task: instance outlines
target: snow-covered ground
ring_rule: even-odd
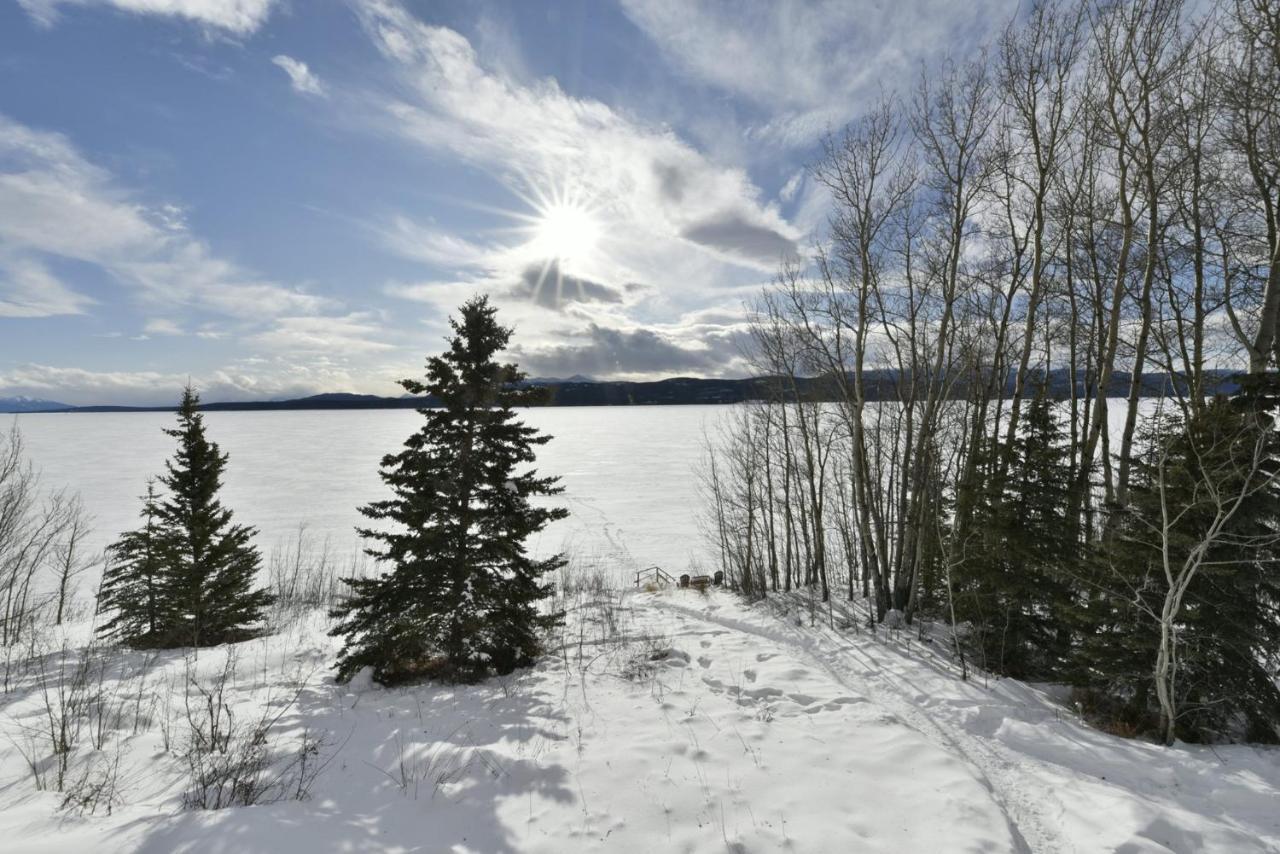
[[[542,555],[563,551],[619,568],[618,580],[625,580],[630,564],[659,564],[678,575],[694,560],[708,561],[694,509],[699,505],[694,467],[702,457],[704,430],[712,430],[733,408],[722,406],[537,407],[523,412],[521,418],[554,438],[538,450],[538,471],[560,477],[566,492],[554,502],[571,510],[570,518],[555,522],[528,542],[532,552]],[[361,547],[354,528],[369,524],[357,508],[389,494],[378,476],[382,455],[396,451],[423,420],[414,410],[338,410],[332,411],[206,412],[209,435],[230,455],[222,501],[235,511],[237,522],[258,527],[257,543],[264,554],[294,538],[300,525],[318,540],[327,540],[334,558],[345,559]],[[174,453],[174,440],[163,432],[174,420],[171,412],[0,415],[0,430],[16,423],[22,432],[26,452],[48,489],[68,488],[81,497],[94,522],[89,548],[101,548],[136,526],[147,478],[163,473],[165,460]]]
[[[812,612],[803,596],[749,606],[726,592],[666,591],[622,594],[596,590],[569,599],[569,620],[552,653],[532,670],[472,687],[334,685],[329,669],[336,648],[319,613],[305,616],[277,635],[192,656],[114,653],[89,681],[103,698],[88,718],[108,723],[79,733],[64,786],[97,801],[96,810],[61,808],[66,795],[36,791],[25,755],[34,757],[47,781],[56,769],[41,741],[58,681],[50,675],[48,696],[30,676],[0,704],[0,850],[7,852],[154,851],[244,852],[775,851],[822,852],[1244,852],[1280,850],[1280,752],[1244,746],[1162,748],[1093,731],[1040,691],[1011,680],[962,682],[945,656],[910,631],[870,633],[839,612]],[[267,779],[279,782],[273,804],[212,810],[182,808],[191,791],[187,759],[193,732],[209,730],[208,708],[222,709],[232,755],[266,714]],[[297,747],[302,732],[320,743],[299,776]],[[219,703],[210,703],[231,653],[236,661]],[[114,766],[114,791],[104,794],[100,784]],[[72,641],[89,633],[82,624],[69,630]],[[45,673],[56,671],[57,654],[46,659]]]

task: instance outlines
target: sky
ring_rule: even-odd
[[[425,357],[442,349],[449,314],[471,295],[487,292],[515,333],[509,353],[530,376],[608,379],[746,375],[744,308],[788,258],[808,258],[826,226],[830,200],[808,173],[826,133],[838,131],[885,93],[908,91],[923,67],[947,51],[962,53],[1003,27],[1017,6],[1007,0],[815,0],[809,3],[586,0],[582,2],[331,0],[0,0],[0,396],[26,395],[75,404],[171,404],[189,379],[208,400],[276,399],[322,392],[399,393],[396,379],[419,374]]]

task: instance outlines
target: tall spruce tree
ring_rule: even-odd
[[[509,342],[511,330],[499,325],[486,296],[464,303],[445,354],[428,359],[426,377],[401,381],[408,393],[429,395],[438,408],[419,410],[426,421],[407,439],[401,452],[383,457],[381,475],[394,497],[360,508],[365,517],[385,525],[358,531],[370,544],[366,552],[391,569],[380,577],[346,579],[352,595],[332,612],[340,621],[331,633],[346,640],[337,662],[338,680],[346,681],[360,668],[371,667],[375,680],[387,684],[428,676],[464,682],[532,663],[540,647],[539,633],[559,622],[561,615],[540,612],[539,602],[552,593],[546,576],[566,563],[561,555],[538,560],[528,557],[523,542],[550,522],[568,515],[565,509],[531,505],[530,498],[562,493],[556,478],[543,478],[527,467],[535,461],[535,448],[551,439],[519,421],[512,407],[539,402],[542,391],[519,386],[525,375],[514,365],[495,360]]]
[[[972,512],[970,541],[960,545],[963,558],[954,570],[956,620],[970,624],[970,651],[991,671],[1019,678],[1047,678],[1060,674],[1071,642],[1062,617],[1071,608],[1073,566],[1079,550],[1065,513],[1071,481],[1067,447],[1052,402],[1043,386],[1030,402],[1011,447],[998,447],[986,454],[977,474],[982,480]],[[1008,468],[1002,477],[996,461],[1003,452]]]
[[[142,635],[126,634],[139,627],[134,615],[114,627],[127,644],[163,647],[215,645],[250,638],[261,629],[265,611],[274,599],[267,591],[253,587],[262,560],[252,541],[256,529],[233,523],[231,510],[223,506],[218,497],[228,456],[207,438],[196,392],[187,386],[178,413],[178,426],[164,431],[179,442],[177,450],[159,479],[167,493],[159,500],[149,491],[144,528],[121,537],[116,550],[127,558],[115,566],[105,588],[110,600],[99,605],[114,605],[119,616],[124,593],[147,586],[146,572],[159,571],[154,583],[159,597],[153,615],[159,623]]]
[[[1254,741],[1280,742],[1280,548],[1280,483],[1275,479],[1280,447],[1273,420],[1277,402],[1275,374],[1242,378],[1243,390],[1236,398],[1217,397],[1189,417],[1158,419],[1143,439],[1143,450],[1133,461],[1134,485],[1128,506],[1115,510],[1111,536],[1098,546],[1096,584],[1109,593],[1090,602],[1079,677],[1096,712],[1136,732],[1195,741],[1241,736]],[[1165,564],[1179,570],[1197,548],[1206,550],[1180,601],[1173,628],[1177,638],[1173,683],[1177,720],[1163,720],[1157,700],[1155,669],[1160,645],[1159,619],[1171,588]],[[1228,516],[1222,512],[1220,498],[1232,499],[1247,496]],[[1265,453],[1261,467],[1252,466],[1261,440]]]

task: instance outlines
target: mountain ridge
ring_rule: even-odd
[[[569,379],[541,378],[524,380],[524,385],[549,389],[550,399],[545,406],[599,406],[728,404],[768,398],[780,389],[788,396],[812,400],[836,400],[839,386],[830,375],[795,379],[794,389],[790,380],[767,376],[731,379],[687,377],[674,377],[650,381],[608,381],[574,377]],[[430,397],[399,396],[394,397],[346,392],[328,392],[284,400],[211,402],[200,406],[203,411],[260,411],[375,409],[403,409],[429,407],[434,403]],[[175,406],[86,405],[76,406],[29,398],[0,398],[0,413],[62,412],[66,413],[174,411]],[[908,378],[895,371],[879,370],[863,372],[867,400],[872,402],[896,399],[898,386]],[[1176,384],[1167,373],[1144,374],[1141,397],[1153,397],[1172,392]],[[1049,374],[1049,394],[1056,399],[1066,399],[1072,383],[1065,369],[1056,369]],[[1210,391],[1231,392],[1236,371],[1213,370],[1205,372],[1210,380]],[[1126,396],[1129,390],[1130,374],[1116,371],[1106,392],[1107,397]],[[6,402],[24,402],[29,408],[5,409]],[[968,388],[956,387],[952,397],[962,397]],[[1080,383],[1076,383],[1079,395],[1088,392]],[[1005,388],[1006,395],[1012,391],[1012,377]],[[42,408],[32,408],[31,404],[49,404]]]

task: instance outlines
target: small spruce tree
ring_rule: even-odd
[[[158,499],[154,480],[148,480],[141,513],[143,524],[139,529],[125,533],[107,549],[107,563],[98,593],[98,610],[114,615],[97,629],[104,636],[138,647],[162,646],[164,628],[167,624],[163,610],[164,604],[163,589],[165,567],[172,558],[174,544],[167,535],[169,531],[160,526]]]
[[[153,583],[159,598],[151,615],[159,622],[142,635],[131,634],[140,627],[136,613],[111,629],[127,644],[161,647],[214,645],[246,639],[260,631],[266,609],[274,599],[267,591],[253,587],[262,560],[252,541],[256,529],[233,523],[231,510],[223,506],[218,497],[228,456],[207,438],[196,392],[189,386],[184,392],[176,427],[164,431],[178,441],[178,449],[159,479],[167,493],[159,500],[151,490],[144,510],[145,528],[125,535],[116,545],[129,557],[114,568],[105,589],[109,599],[99,607],[114,607],[119,618],[135,607],[127,604],[121,612],[122,596]],[[158,577],[150,583],[144,573],[158,571]]]
[[[519,421],[512,407],[539,402],[543,392],[520,386],[524,373],[495,357],[509,342],[511,330],[499,325],[486,296],[464,303],[445,354],[428,359],[426,377],[400,382],[409,393],[430,395],[437,408],[419,410],[426,420],[397,453],[382,458],[382,477],[394,496],[360,509],[367,518],[386,525],[358,531],[370,544],[366,552],[391,569],[380,577],[347,579],[351,596],[332,613],[340,621],[331,633],[346,640],[337,662],[338,680],[345,681],[362,668],[371,667],[375,680],[387,684],[428,676],[465,682],[531,664],[540,648],[539,633],[559,622],[561,615],[542,612],[538,605],[553,589],[544,579],[566,563],[561,555],[535,560],[528,556],[523,542],[550,522],[567,516],[567,510],[531,504],[530,498],[562,493],[556,478],[543,478],[527,467],[535,461],[535,448],[551,439]]]

